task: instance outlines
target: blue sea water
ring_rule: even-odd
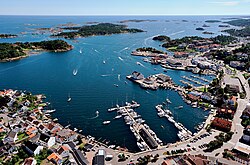
[[[141,104],[141,107],[136,110],[146,121],[146,122],[164,143],[170,143],[178,140],[176,128],[164,118],[159,118],[156,113],[155,106],[162,103],[168,96],[172,103],[169,108],[173,113],[176,119],[193,132],[196,125],[204,120],[204,116],[208,113],[198,108],[193,108],[183,102],[180,96],[176,92],[167,90],[147,91],[141,89],[138,85],[126,80],[126,76],[134,71],[138,71],[147,76],[158,73],[164,73],[161,67],[142,62],[142,58],[131,56],[130,53],[138,47],[147,46],[151,46],[163,50],[159,43],[152,40],[153,36],[161,34],[170,36],[172,38],[177,38],[194,35],[209,37],[221,34],[222,29],[217,26],[221,23],[205,23],[211,26],[205,30],[216,33],[213,35],[203,35],[201,31],[196,31],[195,28],[200,27],[209,19],[222,19],[226,17],[222,16],[117,16],[0,16],[0,33],[7,33],[18,34],[19,37],[12,39],[0,39],[0,42],[19,42],[51,40],[48,34],[40,35],[32,35],[36,28],[47,27],[55,27],[60,24],[70,22],[83,25],[87,22],[92,21],[117,23],[117,21],[132,19],[149,19],[156,20],[155,22],[127,23],[128,27],[144,29],[147,32],[132,34],[122,34],[107,36],[99,36],[77,39],[80,42],[67,41],[75,47],[72,51],[61,53],[54,53],[46,52],[16,61],[5,63],[0,63],[0,89],[7,89],[11,88],[30,91],[35,94],[44,93],[47,97],[47,101],[51,102],[51,107],[57,110],[53,117],[58,118],[60,123],[65,126],[69,124],[74,128],[82,129],[84,135],[91,135],[97,138],[106,139],[115,145],[125,146],[130,150],[137,151],[136,141],[128,126],[124,123],[123,119],[117,120],[112,120],[116,113],[107,113],[107,109],[118,104],[123,104],[127,101],[135,100]],[[179,81],[183,75],[189,76],[193,73],[181,71],[169,70],[166,74],[172,77],[175,82],[181,85]],[[102,125],[103,120],[111,120],[110,125]],[[77,77],[72,75],[73,69],[78,69]],[[100,112],[99,117],[93,119],[97,110]],[[69,92],[72,99],[68,104],[67,99]],[[182,105],[185,107],[182,109],[176,109],[176,107]],[[136,65],[137,61],[141,62],[143,66]],[[107,64],[102,64],[104,59]],[[82,48],[82,54],[78,52]],[[210,80],[210,77],[202,76]],[[118,83],[119,87],[113,85]],[[28,32],[22,35],[21,32]]]

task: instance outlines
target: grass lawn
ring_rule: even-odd
[[[19,135],[18,133],[18,140],[21,140],[25,138],[26,137],[28,136],[24,133],[20,133]]]

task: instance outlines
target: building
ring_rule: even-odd
[[[47,134],[42,133],[40,134],[40,138],[39,143],[40,141],[42,145],[48,148],[53,147],[51,146],[55,145],[56,139],[55,141],[55,137],[52,137]]]
[[[23,164],[21,165],[36,165],[37,163],[36,159],[35,159],[31,157],[30,158],[26,158]]]
[[[25,142],[24,143],[24,147],[26,151],[27,151],[29,155],[36,155],[40,154],[41,150],[43,150],[43,146],[40,146],[35,143],[29,142],[31,141],[27,141]]]
[[[144,79],[144,75],[138,72],[134,71],[132,74],[132,78],[135,80],[140,80]]]
[[[47,157],[48,160],[58,165],[61,165],[63,161],[61,156],[56,153],[53,153]]]
[[[17,134],[18,136],[18,133],[14,131],[11,131],[7,137],[6,141],[10,143],[15,143],[18,139]]]
[[[69,155],[69,148],[65,146],[62,146],[58,148],[57,153],[63,158],[70,156]]]
[[[238,153],[241,154],[242,154],[248,157],[250,156],[250,146],[242,143],[241,142],[237,142],[233,150]]]
[[[173,56],[176,58],[186,58],[190,55],[188,53],[184,52],[175,52]]]
[[[167,64],[172,67],[182,67],[183,66],[182,63],[177,61],[173,59],[166,59],[166,64]]]
[[[221,118],[216,118],[212,121],[211,125],[213,128],[223,131],[228,132],[230,131],[232,124],[233,123],[229,121]]]

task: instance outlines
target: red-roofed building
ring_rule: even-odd
[[[232,124],[232,122],[221,118],[216,118],[212,121],[211,125],[213,128],[223,131],[228,132],[230,131]]]

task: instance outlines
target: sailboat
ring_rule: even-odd
[[[79,53],[80,51],[80,55],[82,53],[82,49],[80,49]]]
[[[79,70],[75,69],[73,71],[73,75],[76,76],[76,75],[78,71]]]
[[[71,100],[70,94],[69,93],[67,102],[70,102]]]

